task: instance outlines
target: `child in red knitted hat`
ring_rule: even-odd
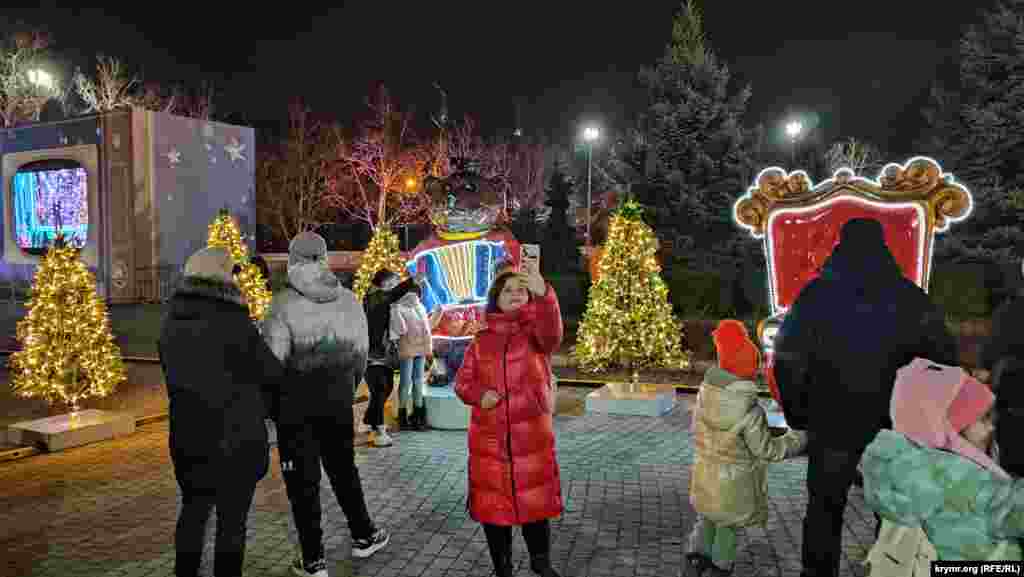
[[[759,364],[759,352],[741,322],[729,319],[721,321],[713,336],[719,364],[708,369],[698,394],[692,417],[695,455],[691,478],[690,501],[699,516],[689,539],[686,569],[688,575],[718,576],[731,574],[736,552],[736,528],[765,524],[768,518],[766,464],[800,454],[806,446],[806,435],[792,430],[779,437],[774,437],[769,429],[765,412],[758,401],[759,385],[755,382]]]

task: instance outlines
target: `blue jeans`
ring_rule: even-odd
[[[399,408],[406,408],[410,395],[410,387],[414,407],[423,407],[423,379],[425,359],[422,355],[407,359],[400,360],[400,380],[398,393],[399,399]]]

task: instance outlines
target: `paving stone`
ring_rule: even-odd
[[[4,575],[35,577],[74,575],[84,577],[165,577],[173,574],[173,535],[180,499],[167,452],[167,422],[141,426],[133,436],[0,465],[0,525],[7,562]],[[685,396],[673,412],[661,418],[596,415],[555,418],[566,510],[552,525],[552,560],[565,576],[678,575],[686,537],[696,517],[688,501],[689,467],[693,458]],[[464,431],[396,432],[396,445],[386,450],[357,446],[357,461],[373,519],[392,530],[392,544],[370,559],[352,559],[348,526],[325,476],[321,492],[326,549],[335,575],[459,577],[490,574],[491,563],[482,529],[466,513],[466,443]],[[799,576],[806,459],[796,459],[769,467],[770,518],[766,527],[740,530],[736,576]],[[296,551],[296,536],[275,450],[268,476],[259,484],[249,519],[246,569],[252,575],[283,575]],[[842,576],[864,576],[862,561],[873,539],[874,520],[858,489],[852,490],[845,519]],[[513,550],[518,575],[531,575],[525,545],[518,531]],[[214,518],[208,527],[203,572],[212,574]]]

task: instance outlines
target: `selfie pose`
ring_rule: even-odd
[[[512,527],[521,526],[529,554],[532,572],[545,577],[559,576],[550,565],[550,518],[558,516],[563,510],[552,417],[553,398],[549,357],[560,347],[563,331],[558,301],[553,288],[543,280],[535,266],[530,266],[528,274],[505,272],[496,278],[489,292],[485,328],[477,334],[466,355],[456,380],[455,390],[460,399],[473,408],[468,435],[469,453],[469,510],[472,518],[483,524],[496,575],[503,577],[513,575],[511,559]]]

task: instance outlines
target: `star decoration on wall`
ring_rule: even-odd
[[[246,157],[243,155],[246,145],[239,142],[238,138],[233,138],[230,144],[224,146],[224,148],[233,163],[237,160],[245,161]]]
[[[180,163],[181,159],[181,154],[176,148],[172,148],[165,156],[167,157],[168,161],[172,166]]]

